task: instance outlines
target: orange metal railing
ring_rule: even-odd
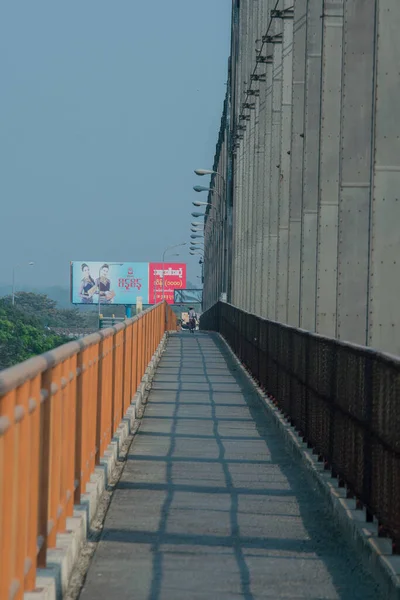
[[[165,332],[176,328],[176,318],[168,305],[161,303],[138,316],[110,328],[66,344],[52,351],[24,362],[0,373],[0,600],[22,599],[24,592],[35,589],[36,568],[46,566],[46,550],[55,547],[57,534],[66,530],[66,518],[73,514],[74,503],[78,503],[95,468],[110,442],[136,391],[148,364]]]

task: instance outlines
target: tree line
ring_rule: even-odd
[[[6,368],[23,361],[33,356],[46,352],[71,340],[67,336],[58,334],[51,329],[61,329],[76,328],[89,329],[95,326],[96,316],[91,313],[82,313],[76,309],[59,309],[56,302],[44,294],[37,294],[26,292],[21,292],[16,295],[15,305],[12,305],[11,296],[0,298],[0,369]]]

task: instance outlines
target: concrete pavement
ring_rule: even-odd
[[[81,596],[81,600],[102,600],[107,598],[143,600],[237,599],[378,600],[380,596],[374,582],[365,572],[327,516],[324,502],[301,465],[290,457],[278,432],[247,379],[231,358],[223,343],[216,335],[183,333],[171,337],[157,371],[143,421],[130,450],[124,472],[114,495],[105,523],[102,537],[90,567]]]

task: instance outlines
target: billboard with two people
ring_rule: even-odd
[[[125,305],[135,305],[138,297],[142,298],[143,304],[154,304],[161,301],[164,288],[164,298],[170,305],[174,303],[174,289],[184,289],[186,285],[186,264],[180,263],[164,263],[164,286],[163,285],[163,263],[140,263],[126,262],[122,263],[110,262],[74,261],[71,265],[71,303],[76,304],[102,304]]]

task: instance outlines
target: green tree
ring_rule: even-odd
[[[59,336],[45,329],[40,319],[31,314],[27,314],[18,307],[12,306],[7,299],[0,299],[0,368],[5,368],[23,361],[35,355],[40,354],[64,343],[69,340],[63,336]]]
[[[82,312],[76,308],[66,309],[59,309],[56,302],[44,294],[37,294],[30,292],[19,292],[16,296],[16,302],[15,306],[25,314],[33,317],[37,319],[46,327],[70,328],[75,327],[80,328],[93,327],[93,323],[97,322],[93,311],[88,313]],[[11,303],[11,297],[8,296],[3,299],[7,303]]]

